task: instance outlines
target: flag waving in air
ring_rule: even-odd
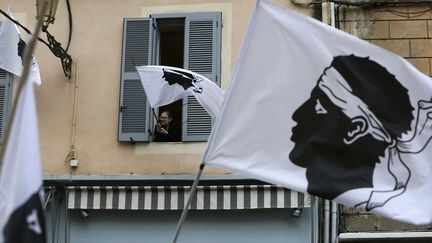
[[[345,205],[369,211],[398,220],[417,224],[432,223],[432,205],[428,197],[432,192],[432,146],[430,142],[432,135],[432,79],[417,70],[403,58],[311,18],[265,1],[258,1],[224,104],[208,144],[203,163],[232,169],[262,180],[336,201]]]
[[[221,106],[224,99],[224,93],[216,84],[205,77],[196,73],[186,70],[178,68],[166,66],[138,66],[136,68],[150,104],[152,108],[163,106],[183,98],[185,95],[192,94],[209,114],[213,117],[216,117],[219,112]]]
[[[23,52],[25,45],[24,41],[22,40],[18,29],[16,25],[12,21],[7,18],[5,18],[0,25],[0,68],[19,76],[20,76],[23,68],[22,63]],[[7,14],[11,15],[10,12]]]
[[[0,171],[0,243],[30,242],[34,243],[45,242],[45,234],[44,230],[45,226],[43,213],[42,200],[43,193],[42,188],[42,179],[41,164],[35,100],[33,86],[34,80],[32,71],[28,78],[30,82],[25,82],[24,86],[16,102],[18,102],[13,121],[9,133],[9,139],[6,145],[4,153],[4,159]]]
[[[24,50],[26,43],[22,39],[18,27],[12,21],[7,18],[5,18],[0,25],[0,68],[4,70],[14,74],[20,77],[23,69],[23,60]],[[41,85],[41,80],[39,67],[34,57],[31,62],[31,74],[30,76],[36,84]],[[9,10],[7,15],[12,16]]]

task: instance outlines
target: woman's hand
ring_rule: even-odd
[[[161,127],[160,128],[160,133],[167,135],[168,133],[168,132],[165,128]]]
[[[161,133],[161,125],[162,124],[158,123],[156,125],[156,131],[160,133]]]

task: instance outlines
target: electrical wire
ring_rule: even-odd
[[[375,11],[378,13],[381,12],[387,12],[397,16],[406,18],[413,17],[419,17],[427,13],[428,12],[432,11],[432,7],[430,3],[429,5],[429,9],[419,11],[415,12],[406,12],[395,10],[389,9],[379,10]]]
[[[73,25],[72,20],[72,16],[70,2],[69,0],[66,0],[67,8],[68,12],[69,24],[69,34],[67,46],[65,50],[67,53],[70,45],[70,44],[72,36],[72,29]]]
[[[432,3],[428,3],[429,8],[427,9],[414,12],[407,12],[391,9],[389,9],[375,10],[373,14],[373,19],[377,19],[376,16],[377,13],[388,13],[404,18],[416,18],[421,16],[429,12],[432,12]],[[339,3],[336,8],[336,21],[338,29],[340,29],[340,23],[343,22],[339,19],[339,15],[340,11],[339,8],[342,6],[347,6],[347,5]],[[363,8],[367,8],[380,7],[377,5],[372,4],[370,5],[362,5]],[[396,5],[398,4],[392,3],[392,5]],[[404,3],[400,3],[402,4],[406,4],[406,2]],[[339,1],[335,1],[333,2],[337,2]]]

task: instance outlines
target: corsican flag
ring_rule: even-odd
[[[0,68],[12,73],[20,77],[23,69],[23,53],[26,43],[21,39],[21,35],[18,28],[15,23],[14,23],[7,18],[5,18],[0,25]],[[41,85],[41,80],[39,67],[34,56],[31,61],[31,72],[30,76],[36,84]],[[12,16],[11,12],[8,9],[8,15]]]
[[[169,104],[182,98],[186,95],[190,94],[194,95],[197,100],[212,117],[216,117],[218,114],[224,99],[224,92],[213,82],[201,75],[184,69],[166,66],[138,66],[136,68],[145,91],[151,107],[153,108]]]
[[[16,102],[18,102],[13,120],[9,133],[9,138],[4,151],[4,159],[0,171],[0,243],[19,243],[30,242],[34,243],[45,242],[45,227],[42,203],[43,192],[41,188],[42,186],[41,164],[36,109],[33,85],[36,79],[33,76],[35,70],[31,70],[28,79],[34,82],[26,81]]]
[[[203,160],[205,164],[228,168],[262,180],[336,201],[346,205],[366,210],[398,220],[419,224],[432,223],[432,146],[429,142],[432,136],[432,79],[417,70],[401,57],[306,16],[264,1],[258,0],[221,113],[217,120]]]
[[[15,24],[6,17],[2,22],[0,26],[0,68],[19,76],[20,76],[23,68],[22,64],[22,60],[23,52],[25,45],[24,41],[20,37],[19,32]],[[10,11],[8,14],[10,15]]]

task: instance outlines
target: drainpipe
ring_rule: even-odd
[[[331,231],[330,242],[332,243],[336,243],[337,231],[337,203],[332,201],[331,204],[331,225],[330,227]],[[330,22],[331,26],[335,28],[335,6],[334,2],[330,2],[329,9],[330,7]]]
[[[327,243],[331,240],[331,242],[331,243],[335,243],[336,237],[336,204],[332,202],[332,216],[330,220],[330,204],[329,200],[324,200],[323,231],[323,237],[322,242]],[[321,6],[322,8],[322,22],[330,25],[335,27],[335,15],[334,6],[335,6],[333,2],[322,2]],[[331,239],[330,238],[330,225],[331,227]]]
[[[333,27],[335,27],[335,6],[334,2],[330,2],[330,7],[329,5],[330,11],[330,25]]]
[[[319,243],[319,202],[318,204],[319,200],[318,197],[312,196],[312,237],[312,242],[315,243]]]
[[[330,225],[331,233],[331,243],[336,243],[337,231],[337,219],[338,213],[337,203],[332,201],[331,204],[331,227]]]
[[[329,227],[330,209],[330,205],[329,200],[324,200],[324,210],[323,227],[323,243],[329,243]]]

